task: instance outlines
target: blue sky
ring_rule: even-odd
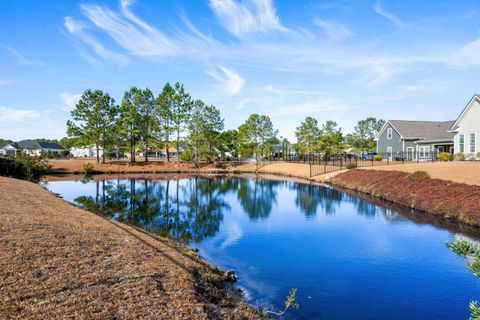
[[[225,119],[226,128],[236,128],[252,113],[269,114],[282,136],[293,139],[295,127],[307,116],[313,116],[321,122],[334,119],[346,132],[350,131],[358,120],[370,116],[387,119],[454,120],[473,94],[480,89],[480,1],[337,0],[295,1],[253,0],[69,1],[1,0],[0,5],[0,137],[16,140],[28,138],[62,138],[65,134],[65,123],[80,94],[87,88],[101,89],[109,93],[120,103],[124,91],[131,86],[148,87],[158,94],[165,82],[182,82],[194,98],[201,99],[220,108]]]

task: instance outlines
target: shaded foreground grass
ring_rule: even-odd
[[[71,205],[33,183],[0,177],[0,299],[0,319],[60,319],[71,318],[96,319],[258,319],[256,312],[238,299],[234,291],[228,289],[223,272],[199,259],[193,251],[168,239],[154,237],[145,232],[120,223],[110,221]]]

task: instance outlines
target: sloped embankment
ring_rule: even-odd
[[[73,206],[33,183],[4,177],[0,177],[0,319],[250,319],[258,318],[254,310],[233,297],[233,291],[229,294],[225,286],[226,277],[223,272],[199,259],[193,251],[168,239],[155,237],[138,229],[102,218],[94,214]]]
[[[480,186],[472,185],[437,179],[431,179],[427,173],[421,171],[410,173],[395,171],[363,170],[357,169],[338,174],[328,181],[330,184],[370,194],[376,197],[421,211],[427,212],[450,219],[454,219],[470,225],[480,226]]]

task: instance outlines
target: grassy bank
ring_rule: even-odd
[[[480,186],[430,178],[428,174],[424,172],[417,172],[411,173],[395,171],[362,170],[358,169],[337,174],[329,180],[331,184],[345,188],[367,193],[379,198],[418,210],[428,212],[449,219],[453,219],[474,226],[480,226]]]
[[[107,220],[72,205],[55,196],[38,185],[24,181],[0,177],[0,250],[0,319],[60,319],[71,318],[94,319],[223,319],[258,319],[255,311],[240,301],[228,282],[225,273],[200,259],[193,251],[170,240],[153,236],[145,232],[120,223]]]

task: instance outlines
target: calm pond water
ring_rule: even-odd
[[[248,301],[255,305],[272,305],[280,309],[290,288],[297,288],[300,308],[287,314],[287,319],[469,319],[468,304],[471,299],[480,298],[480,279],[475,278],[466,267],[465,260],[450,251],[444,243],[462,235],[460,227],[444,225],[442,221],[430,220],[426,215],[399,208],[393,209],[380,202],[363,200],[355,195],[320,185],[255,177],[172,177],[163,179],[110,179],[95,181],[62,181],[46,183],[47,188],[62,195],[65,199],[114,219],[139,226],[157,234],[170,236],[199,249],[201,256],[224,269],[234,269],[239,278],[238,285],[246,291]]]

